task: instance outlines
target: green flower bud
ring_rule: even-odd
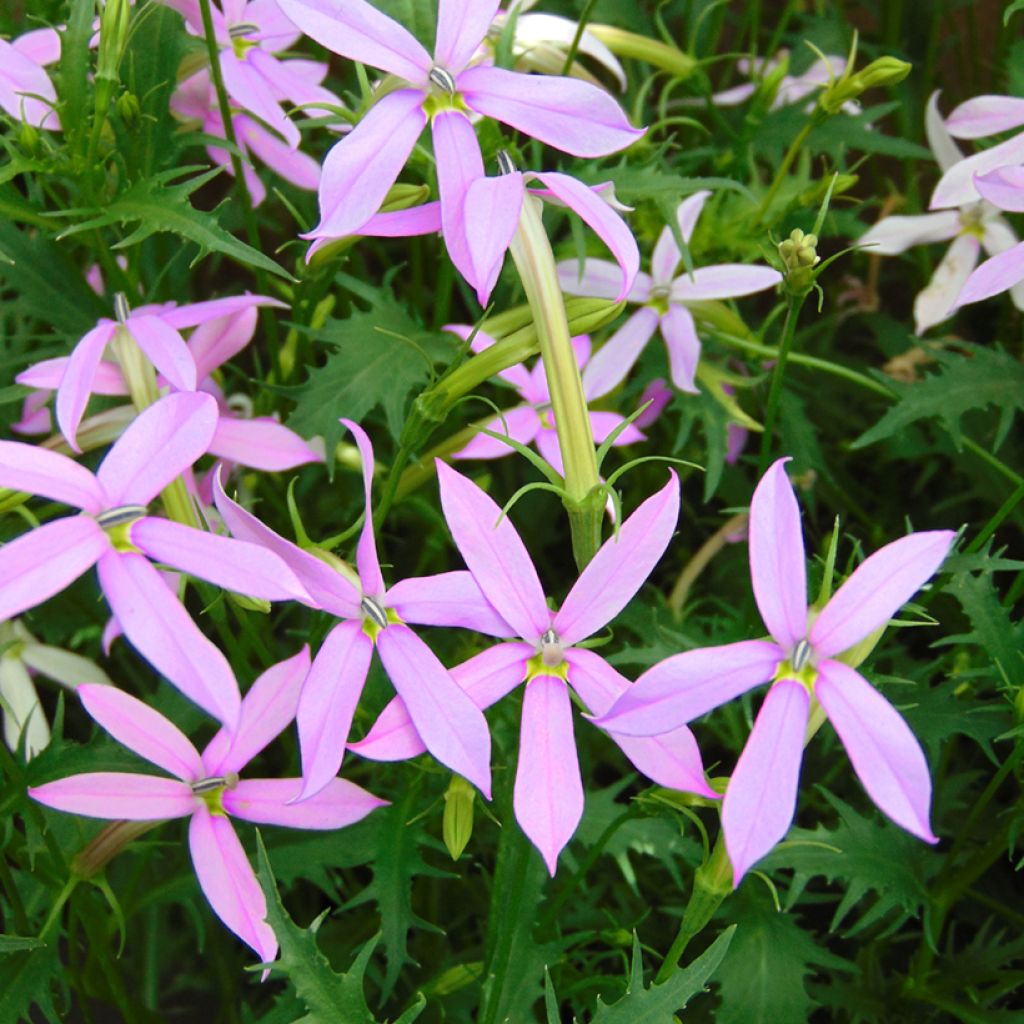
[[[141,123],[141,107],[137,96],[133,93],[126,91],[119,96],[115,104],[116,110],[126,129],[130,132],[137,131]]]
[[[130,12],[129,0],[107,0],[100,15],[100,36],[97,61],[97,80],[112,82],[118,82],[118,68],[126,45]]]
[[[835,114],[849,101],[858,99],[868,89],[898,84],[909,74],[912,65],[895,57],[885,56],[877,59],[857,73],[845,75],[824,91],[819,99],[819,106],[829,114]]]
[[[39,144],[39,132],[35,127],[26,122],[22,122],[19,132],[18,140],[19,146],[24,153],[29,156],[33,156],[37,153]]]
[[[471,838],[473,828],[475,789],[462,776],[454,775],[444,797],[445,804],[442,829],[443,840],[453,860],[458,860]]]
[[[600,24],[587,24],[587,31],[605,44],[612,53],[619,57],[638,59],[668,72],[677,78],[685,79],[691,76],[697,66],[697,61],[691,56],[672,46],[658,40],[608,25]]]
[[[269,614],[271,610],[271,604],[269,601],[230,591],[227,594],[229,600],[239,608],[244,610],[256,612],[262,614]]]
[[[812,268],[821,260],[816,251],[818,240],[815,234],[805,234],[801,229],[794,229],[789,237],[779,244],[778,251],[784,267],[784,277],[786,290],[795,295],[802,295],[810,291],[814,281]]]

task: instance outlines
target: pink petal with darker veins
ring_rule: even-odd
[[[573,732],[572,709],[567,686],[561,678],[540,675],[527,684],[523,700],[519,756],[514,791],[514,807],[516,818],[524,832],[541,854],[551,875],[555,874],[559,854],[575,832],[583,813],[584,796]]]
[[[180,391],[194,391],[197,383],[196,368],[191,353],[178,331],[170,326],[159,316],[135,314],[129,317],[125,327],[150,361],[174,388]]]
[[[235,832],[227,817],[211,814],[204,804],[199,804],[192,817],[189,830],[189,843],[192,860],[200,886],[214,912],[229,929],[256,952],[262,962],[272,961],[277,956],[278,946],[273,931],[265,921],[267,910],[265,897]]]
[[[748,869],[770,851],[787,833],[795,812],[797,791],[810,699],[804,685],[792,679],[782,679],[771,687],[759,712],[750,736],[729,782],[722,806],[722,823],[727,849],[733,868],[733,884],[737,887]]]
[[[263,295],[246,293],[244,294],[183,305],[161,312],[160,317],[167,325],[179,330],[203,324],[229,316],[234,316],[258,307],[287,308],[286,304],[279,300]]]

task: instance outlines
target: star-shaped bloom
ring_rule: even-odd
[[[901,215],[885,217],[858,239],[869,254],[896,255],[916,245],[952,240],[950,245],[928,284],[916,297],[914,305],[915,329],[918,335],[948,318],[964,299],[960,298],[965,284],[976,266],[981,248],[993,255],[1002,253],[1017,243],[1016,236],[1006,219],[998,214],[997,204],[987,201],[978,190],[972,189],[957,194],[956,208],[937,210],[921,215]],[[938,90],[930,96],[926,111],[926,132],[931,150],[941,170],[946,173],[967,162],[943,121],[938,108]],[[1024,286],[1014,289],[1013,298],[1018,308],[1024,308]]]
[[[178,394],[165,397],[139,415],[108,452],[95,475],[68,456],[20,442],[0,441],[0,486],[36,494],[81,509],[83,513],[49,521],[0,548],[0,620],[7,619],[57,594],[95,564],[101,587],[128,641],[163,675],[190,699],[232,728],[238,716],[238,691],[224,655],[202,634],[146,557],[227,589],[268,600],[302,599],[309,596],[294,574],[278,557],[262,548],[149,515],[147,507],[164,488],[194,464],[207,450],[218,419],[214,398],[201,394]]]
[[[772,267],[737,264],[724,264],[697,268],[694,272],[675,275],[682,257],[670,226],[665,227],[658,238],[652,257],[651,274],[638,273],[626,300],[641,306],[592,358],[582,378],[589,397],[597,398],[609,393],[623,381],[657,329],[667,346],[672,383],[682,391],[696,392],[695,378],[701,347],[692,315],[686,306],[686,302],[740,297],[773,287],[783,279]],[[619,290],[619,269],[605,260],[587,258],[581,270],[578,260],[561,261],[558,266],[559,279],[564,291],[569,294],[612,299]],[[677,224],[684,242],[688,243],[710,192],[700,191],[685,199],[677,209]]]
[[[279,0],[282,10],[302,31],[335,53],[389,73],[402,81],[401,87],[385,92],[348,136],[331,149],[324,162],[319,193],[321,220],[309,238],[338,238],[355,233],[376,214],[427,123],[431,123],[445,244],[455,265],[471,284],[477,284],[468,246],[468,236],[487,227],[468,220],[464,211],[466,192],[473,181],[484,176],[481,152],[469,115],[489,116],[560,150],[582,157],[598,157],[623,149],[643,133],[630,126],[618,104],[603,90],[573,78],[525,74],[473,62],[498,9],[498,0],[439,0],[436,42],[433,56],[402,26],[363,0]]]
[[[297,655],[271,667],[258,678],[241,702],[238,728],[233,734],[222,727],[201,754],[178,728],[151,707],[112,686],[81,685],[77,690],[87,711],[114,739],[175,778],[147,774],[112,772],[79,774],[28,789],[32,798],[54,809],[97,818],[147,822],[189,816],[189,846],[198,881],[215,914],[266,963],[276,958],[278,946],[273,932],[265,920],[267,911],[264,895],[229,818],[234,817],[261,824],[320,830],[339,829],[360,820],[385,802],[347,780],[335,779],[311,801],[293,802],[301,788],[301,779],[239,779],[239,773],[291,722],[309,665],[308,647]]]
[[[495,502],[471,481],[438,460],[437,467],[443,510],[456,544],[484,594],[505,621],[504,637],[519,638],[490,648],[452,671],[461,687],[482,709],[492,705],[521,683],[525,683],[514,804],[516,818],[554,875],[559,853],[570,840],[582,816],[584,797],[573,731],[571,689],[592,712],[602,714],[631,684],[600,655],[579,644],[603,628],[627,605],[662,556],[678,518],[679,486],[674,473],[665,487],[644,502],[603,545],[576,582],[556,613],[549,608],[537,572],[517,531]],[[685,726],[653,739],[629,737],[610,731],[611,737],[640,771],[660,785],[716,797],[705,780],[699,751],[692,733]],[[363,756],[384,760],[404,759],[422,751],[425,742],[407,708],[396,700],[384,710],[366,739],[350,746]]]
[[[357,575],[342,563],[339,570],[276,534],[217,489],[216,504],[232,534],[276,553],[289,565],[312,596],[303,601],[343,620],[331,630],[316,656],[300,701],[297,718],[304,782],[301,800],[317,793],[336,776],[375,648],[389,678],[405,701],[427,748],[434,757],[490,795],[490,735],[482,712],[462,690],[436,656],[406,623],[467,628],[498,636],[505,627],[468,572],[454,572],[403,580],[387,588],[381,573],[373,525],[371,491],[374,462],[371,441],[357,423],[340,420],[353,433],[362,458],[366,516],[357,547]]]
[[[214,379],[214,373],[250,343],[257,325],[259,297],[243,296],[236,299],[215,300],[165,312],[164,317],[187,310],[190,318],[203,317],[185,345],[195,366],[196,388],[212,395],[217,401],[218,423],[207,453],[227,462],[274,472],[321,460],[322,456],[296,434],[270,416],[252,417],[250,404],[234,396],[226,397]],[[57,357],[36,363],[17,375],[16,382],[40,390],[26,398],[25,415],[16,428],[23,434],[46,433],[52,428],[49,414],[42,406],[52,392],[64,385],[71,357]],[[101,359],[94,369],[89,387],[90,393],[113,397],[127,396],[130,390],[118,363]],[[124,407],[123,411],[129,422],[135,417],[131,407]],[[206,318],[219,309],[228,309],[223,315]],[[169,387],[169,382],[161,376],[157,385]]]
[[[840,587],[816,617],[808,608],[805,557],[798,504],[782,459],[769,468],[753,495],[749,526],[750,567],[755,600],[772,639],[750,641],[674,654],[648,671],[596,724],[635,736],[654,735],[696,719],[712,709],[769,680],[773,681],[728,786],[721,815],[735,883],[786,834],[794,815],[800,766],[811,703],[816,700],[833,724],[865,789],[880,809],[901,827],[929,842],[936,841],[928,822],[931,788],[925,754],[900,714],[871,684],[839,658],[877,630],[938,570],[956,536],[952,531],[917,532],[885,546],[863,562]]]
[[[520,363],[501,372],[499,376],[516,390],[523,403],[502,413],[502,417],[486,425],[491,432],[508,436],[525,445],[534,443],[542,456],[560,475],[564,475],[561,453],[551,409],[551,402],[543,362],[539,357],[531,371]],[[502,440],[480,433],[463,448],[452,454],[451,459],[492,459],[510,455],[514,449]],[[614,412],[597,411],[589,413],[594,439],[599,445],[623,422],[624,417]],[[586,366],[590,352],[590,338],[584,335],[571,339],[581,369]],[[629,445],[645,439],[645,435],[631,423],[615,439],[613,446]],[[480,352],[494,344],[492,337],[478,329],[471,344],[474,352]],[[472,328],[461,325],[452,325],[446,328],[465,340],[472,334]]]
[[[303,60],[281,60],[275,55],[291,47],[301,35],[283,11],[277,0],[222,0],[221,11],[211,5],[211,13],[216,40],[221,49],[218,57],[226,91],[232,100],[241,108],[252,113],[282,138],[291,149],[296,149],[301,141],[299,129],[285,113],[281,103],[288,101],[298,107],[327,108],[343,106],[338,97],[320,85],[327,72],[326,65]],[[163,0],[165,5],[173,8],[183,15],[190,31],[199,37],[204,35],[202,16],[198,0]]]
[[[16,121],[54,131],[61,131],[61,125],[55,109],[57,102],[56,91],[44,67],[60,59],[60,37],[54,29],[46,28],[27,33],[11,41],[0,40],[0,108]]]

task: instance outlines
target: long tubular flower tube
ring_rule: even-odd
[[[0,441],[0,486],[23,490],[75,507],[84,513],[49,521],[0,548],[0,620],[14,616],[57,594],[95,564],[101,588],[127,639],[155,668],[190,699],[233,729],[238,715],[237,690],[224,655],[200,632],[182,605],[172,595],[147,557],[228,589],[268,600],[308,599],[305,588],[281,558],[259,547],[148,515],[148,504],[173,480],[190,468],[207,450],[216,425],[216,402],[204,394],[169,395],[142,413],[111,448],[95,474],[63,455],[19,442]]]
[[[608,394],[624,380],[656,330],[660,330],[667,348],[672,382],[679,390],[696,393],[695,375],[702,347],[687,302],[745,296],[777,285],[783,279],[777,270],[767,266],[724,264],[697,268],[692,274],[675,275],[682,257],[671,228],[667,225],[659,236],[652,257],[650,274],[638,273],[626,296],[628,302],[641,306],[591,359],[584,375],[584,385],[592,399]],[[618,269],[604,260],[587,258],[581,268],[578,260],[561,261],[556,268],[561,286],[567,294],[609,298],[619,293]],[[710,191],[698,191],[683,201],[676,211],[677,225],[684,242],[688,244]]]
[[[464,777],[490,797],[490,735],[482,713],[407,623],[471,628],[489,635],[501,635],[506,627],[467,571],[404,580],[386,588],[380,568],[373,525],[371,494],[374,460],[371,442],[359,425],[344,419],[340,421],[353,433],[362,458],[366,515],[357,548],[357,573],[344,574],[273,532],[227,497],[218,485],[216,492],[217,506],[233,535],[263,546],[281,557],[310,592],[303,602],[332,614],[343,620],[331,630],[317,654],[299,704],[297,719],[304,783],[300,799],[307,799],[322,790],[339,771],[354,714],[375,649],[397,692],[403,697],[428,750],[436,759]]]
[[[534,566],[514,526],[492,499],[461,474],[438,460],[437,470],[445,516],[456,544],[484,594],[507,624],[503,636],[513,639],[482,652],[452,671],[457,681],[476,704],[487,708],[523,682],[525,687],[514,803],[516,818],[554,875],[558,856],[575,831],[583,811],[583,793],[573,733],[570,688],[596,715],[629,689],[629,682],[597,654],[578,645],[600,630],[627,605],[660,559],[676,526],[680,489],[674,472],[665,486],[635,510],[584,569],[557,612],[550,611]],[[683,726],[651,742],[608,731],[637,769],[660,784],[716,798],[705,780],[699,751],[691,732]],[[350,747],[365,757],[391,761],[416,755],[424,746],[407,708],[397,699],[384,710],[366,738]]]
[[[937,571],[956,537],[952,531],[917,532],[887,545],[862,562],[813,619],[807,605],[805,555],[797,500],[781,458],[771,466],[757,486],[751,505],[749,534],[751,576],[755,599],[771,638],[677,653],[650,669],[595,724],[631,735],[648,737],[693,721],[714,708],[771,679],[772,683],[727,789],[721,813],[727,848],[733,866],[734,884],[785,835],[794,816],[802,752],[813,703],[817,702],[837,731],[857,775],[875,804],[898,825],[927,842],[936,842],[929,824],[931,785],[924,753],[900,714],[872,685],[840,658],[886,622]]]
[[[566,77],[524,74],[473,62],[498,9],[498,0],[439,0],[436,44],[433,56],[403,27],[363,0],[278,0],[282,11],[305,33],[333,52],[389,73],[399,80],[399,87],[385,92],[347,137],[335,145],[325,158],[319,194],[321,221],[308,238],[336,238],[352,234],[375,215],[428,122],[432,129],[445,242],[454,264],[471,284],[476,284],[465,238],[479,227],[464,220],[464,202],[470,183],[484,175],[482,157],[469,114],[491,117],[560,150],[581,157],[603,156],[625,148],[644,132],[631,127],[615,100],[594,85]]]
[[[189,816],[189,848],[199,884],[213,911],[230,930],[257,953],[263,963],[277,957],[277,939],[265,920],[267,911],[264,895],[229,819],[238,818],[261,824],[330,831],[355,823],[386,802],[346,780],[334,779],[314,798],[297,804],[293,801],[302,787],[302,779],[239,779],[240,772],[294,719],[300,691],[311,664],[306,646],[298,654],[267,669],[241,700],[237,730],[220,729],[200,755],[187,736],[154,709],[116,688],[86,684],[77,688],[85,708],[95,721],[117,741],[175,778],[133,773],[109,772],[78,774],[28,789],[34,800],[58,810],[99,818],[146,822]]]

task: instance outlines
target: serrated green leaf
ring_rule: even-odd
[[[603,1004],[599,996],[592,1024],[672,1024],[675,1014],[686,1007],[691,999],[705,990],[706,984],[720,967],[734,938],[735,926],[729,926],[706,951],[684,968],[677,970],[666,982],[644,987],[640,943],[634,932],[630,978],[626,993],[612,1005]]]
[[[113,248],[120,249],[132,246],[157,233],[171,233],[194,242],[200,249],[193,264],[214,250],[247,265],[263,269],[288,280],[293,280],[292,275],[264,254],[236,238],[223,228],[213,214],[199,211],[186,198],[204,184],[220,173],[220,169],[206,170],[183,181],[172,183],[186,174],[201,169],[196,166],[186,166],[162,172],[132,185],[102,208],[86,208],[66,211],[62,214],[72,218],[85,215],[86,219],[64,229],[58,239],[88,230],[115,225],[123,226],[137,222],[137,226]]]
[[[14,1022],[32,1019],[32,1007],[38,1007],[43,1019],[51,1021],[61,1019],[53,1004],[54,984],[61,979],[63,968],[56,944],[18,952],[0,958],[0,1020]]]
[[[923,419],[939,419],[960,447],[960,420],[966,412],[994,406],[1000,413],[999,439],[1005,438],[1016,412],[1024,409],[1024,365],[1001,349],[960,344],[969,352],[938,351],[934,353],[939,370],[911,384],[897,382],[886,376],[875,374],[898,394],[897,403],[873,426],[852,443],[852,448],[861,448],[897,434],[911,424]]]

